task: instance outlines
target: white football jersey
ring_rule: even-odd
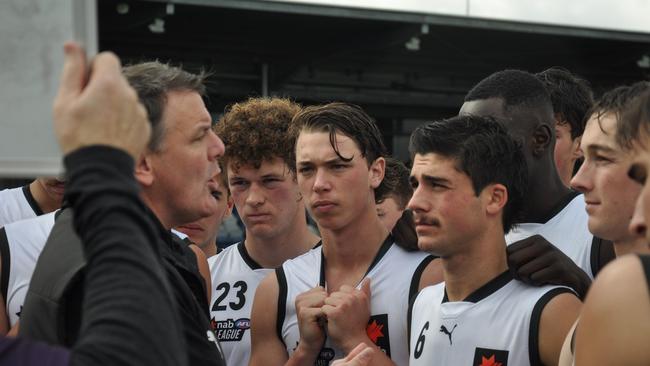
[[[509,272],[505,272],[476,291],[463,301],[451,302],[447,301],[444,283],[423,289],[417,297],[411,310],[410,344],[411,348],[409,365],[491,365],[512,366],[541,365],[538,349],[539,322],[543,308],[552,298],[561,293],[572,291],[568,288],[555,286],[532,287],[513,279]]]
[[[55,216],[57,211],[32,218],[11,223],[0,229],[0,253],[2,261],[1,274],[1,288],[3,297],[5,301],[6,310],[11,326],[15,325],[19,318],[23,304],[31,279],[38,258],[43,249],[54,224]]]
[[[0,190],[0,227],[4,226],[9,223],[35,217],[44,214],[33,197],[28,186],[9,189]]]
[[[422,272],[433,257],[421,252],[408,252],[394,243],[390,236],[383,244],[365,277],[371,278],[370,318],[366,330],[370,339],[398,365],[408,365],[408,340],[407,317],[409,298],[417,292]],[[319,246],[303,255],[288,261],[277,271],[280,294],[278,308],[278,325],[281,325],[277,335],[285,345],[289,356],[293,353],[300,339],[295,303],[296,296],[319,285],[325,287],[322,248]],[[327,339],[316,362],[317,365],[327,365],[332,361],[344,357],[344,353]]]
[[[212,286],[212,297],[210,303],[211,321],[224,355],[227,366],[248,366],[251,350],[250,333],[250,319],[255,292],[259,284],[272,269],[263,268],[252,259],[247,252],[244,243],[239,243],[228,247],[218,254],[208,259],[211,274]]]
[[[584,195],[581,194],[576,196],[560,211],[548,221],[542,224],[538,223],[525,223],[517,224],[505,237],[508,245],[531,236],[538,234],[542,236],[569,257],[592,279],[594,278],[594,268],[592,268],[592,260],[596,260],[599,255],[597,247],[593,245],[594,237],[588,230],[588,215],[585,209]]]

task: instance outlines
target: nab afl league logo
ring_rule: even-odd
[[[321,349],[321,350],[315,363],[316,366],[325,366],[329,365],[331,361],[335,358],[335,352],[332,348],[326,347],[325,347]]]
[[[213,317],[212,324],[217,333],[217,337],[220,342],[237,341],[241,341],[244,335],[246,330],[250,328],[250,319],[246,318],[235,319],[229,319],[222,321],[216,321]]]

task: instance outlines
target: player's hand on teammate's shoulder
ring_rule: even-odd
[[[364,343],[360,343],[343,359],[332,362],[332,366],[364,366],[369,365],[373,354],[372,350],[369,346]]]
[[[60,86],[53,107],[55,133],[64,155],[85,146],[98,145],[111,146],[125,151],[136,159],[144,149],[150,135],[150,126],[147,119],[147,112],[139,101],[136,93],[123,76],[119,59],[112,53],[104,52],[97,55],[89,66],[86,61],[84,51],[78,44],[70,42],[64,45],[65,54],[64,65]]]
[[[357,289],[351,286],[344,285],[337,291],[331,293],[325,300],[323,311],[327,318],[327,327],[328,335],[332,340],[336,344],[344,350],[344,352],[349,352],[361,342],[369,342],[366,329],[370,315],[370,300],[371,296],[370,285],[370,278],[365,278],[361,285],[361,289]]]
[[[573,260],[567,256],[560,250],[540,235],[533,235],[533,236],[523,239],[508,246],[507,251],[508,265],[515,278],[531,285],[538,286],[550,284],[567,286],[575,290],[578,294],[580,298],[584,298],[591,282],[587,274],[573,262]]]

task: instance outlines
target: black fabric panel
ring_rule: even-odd
[[[241,242],[237,244],[237,248],[240,254],[244,261],[252,270],[260,269],[263,267],[257,263],[249,254],[245,246],[244,241]]]
[[[590,262],[592,273],[595,278],[602,268],[611,261],[615,259],[616,257],[613,245],[614,244],[610,241],[600,238],[594,236],[592,242],[590,257]]]
[[[417,295],[419,291],[419,286],[421,279],[423,271],[425,270],[432,260],[437,257],[431,256],[427,256],[418,266],[414,272],[411,282],[409,292],[409,299],[411,299]]]
[[[650,255],[639,255],[645,275],[646,281],[646,282],[650,293]]]
[[[276,332],[279,340],[286,346],[283,339],[282,334],[282,326],[284,322],[286,314],[285,315],[286,309],[287,293],[288,293],[286,276],[282,267],[279,267],[275,270],[279,288],[278,295],[277,313],[276,324]]]
[[[0,290],[2,294],[3,300],[6,307],[7,301],[8,283],[9,279],[10,269],[10,253],[8,241],[5,228],[3,226],[0,230],[0,258],[1,262],[0,281]]]
[[[27,185],[22,187],[22,190],[28,203],[36,215],[39,216],[43,214],[43,212],[33,196],[30,189],[29,190],[29,185]]]
[[[532,311],[531,320],[529,330],[529,358],[531,366],[543,366],[539,352],[539,328],[542,312],[546,305],[555,297],[563,293],[570,293],[576,295],[573,291],[568,288],[554,288],[542,296],[537,302]]]

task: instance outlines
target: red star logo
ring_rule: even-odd
[[[484,358],[486,357],[482,356],[482,361],[480,365],[478,366],[502,366],[502,363],[498,362],[495,361],[495,355],[493,355],[489,358]]]
[[[376,344],[378,339],[385,336],[382,332],[384,325],[379,325],[376,320],[373,320],[373,322],[367,326],[366,332],[371,341]]]

